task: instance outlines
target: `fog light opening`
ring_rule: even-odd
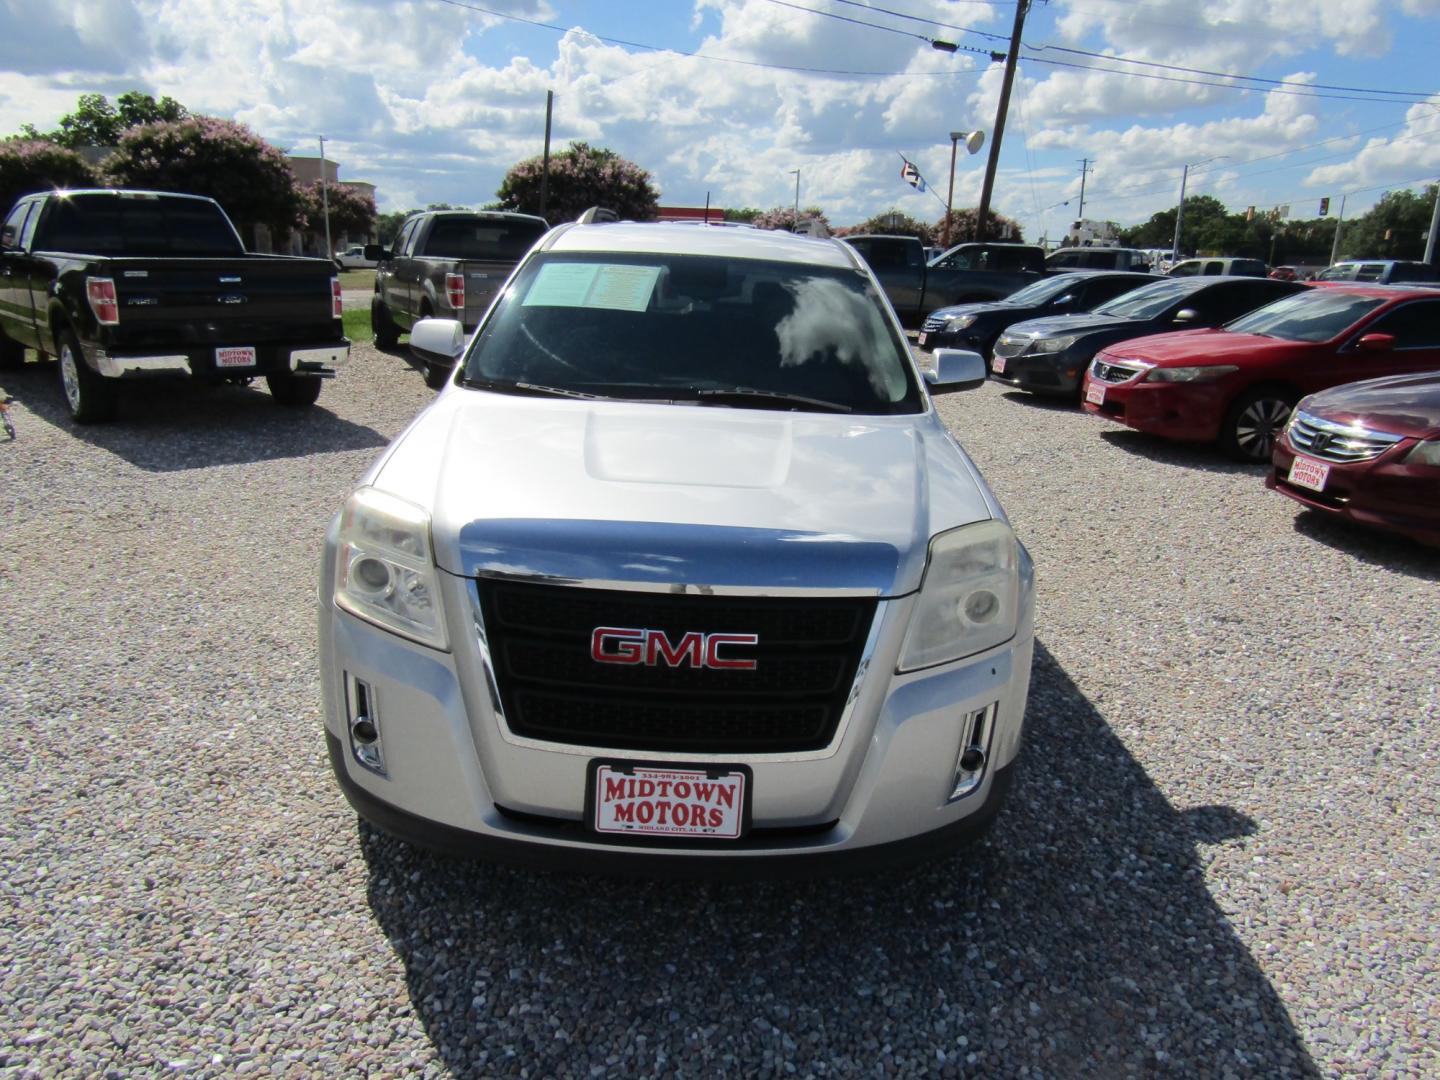
[[[967,713],[961,725],[962,738],[956,763],[954,784],[948,801],[954,801],[967,795],[978,789],[984,777],[988,759],[988,752],[999,702],[992,702],[989,706]]]
[[[384,775],[385,767],[380,725],[375,705],[375,695],[367,683],[353,676],[347,675],[347,696],[349,736],[352,755],[359,764],[368,770]]]

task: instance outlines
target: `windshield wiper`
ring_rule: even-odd
[[[854,410],[849,406],[836,402],[785,393],[768,391],[745,387],[727,388],[706,388],[693,390],[693,398],[703,404],[730,405],[761,407],[771,406],[783,408],[788,406],[828,412],[849,413]]]
[[[515,393],[529,395],[585,399],[589,400],[600,399],[602,395],[559,387],[517,381],[513,382],[468,377],[461,380],[461,384],[470,388],[506,393]]]

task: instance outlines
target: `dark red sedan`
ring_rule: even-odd
[[[1241,461],[1268,462],[1276,440],[1295,403],[1304,395],[1334,386],[1388,375],[1440,371],[1440,292],[1428,287],[1349,285],[1314,286],[1245,315],[1218,329],[1183,331],[1127,341],[1100,351],[1086,373],[1083,393],[1085,409],[1142,431],[1182,440],[1213,442]]]
[[[1381,378],[1335,388],[1301,399],[1274,450],[1272,470],[1265,480],[1266,486],[1314,509],[1362,524],[1397,532],[1429,544],[1440,545],[1440,373]]]

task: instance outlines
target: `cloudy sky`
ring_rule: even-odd
[[[29,123],[48,129],[86,92],[170,94],[194,111],[241,120],[276,145],[313,156],[321,133],[344,178],[373,181],[382,211],[445,202],[477,205],[491,200],[507,166],[542,149],[545,91],[555,91],[554,146],[578,139],[609,147],[649,170],[668,205],[789,206],[799,168],[802,205],[820,205],[838,226],[893,208],[932,220],[942,213],[952,130],[993,130],[1003,67],[989,55],[1006,51],[1016,8],[1012,0],[407,0],[0,0],[0,135]],[[1059,234],[1078,211],[1082,159],[1089,159],[1084,216],[1133,223],[1175,202],[1183,165],[1192,163],[1188,192],[1214,194],[1233,209],[1289,205],[1292,216],[1314,216],[1320,196],[1348,196],[1347,217],[1373,204],[1384,191],[1440,178],[1440,95],[1434,49],[1440,38],[1439,0],[1053,0],[1034,4],[1027,17],[994,198],[995,209],[1021,220],[1028,238]],[[955,206],[977,203],[987,150],[959,161]],[[899,179],[902,152],[918,164],[933,191],[917,192]],[[933,48],[936,39],[960,46],[953,54]]]

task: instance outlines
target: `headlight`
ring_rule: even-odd
[[[1147,375],[1145,381],[1178,383],[1185,382],[1199,382],[1212,381],[1233,373],[1240,369],[1236,365],[1208,365],[1206,366],[1172,367],[1154,367]]]
[[[969,314],[950,318],[946,324],[946,332],[953,332],[965,329],[971,326],[976,320],[975,314]]]
[[[932,539],[926,570],[901,652],[899,671],[909,671],[961,659],[1001,644],[1015,635],[1018,613],[1018,544],[1011,529],[1002,522],[992,520],[951,530]]]
[[[1069,335],[1060,337],[1036,339],[1033,345],[1033,351],[1040,353],[1057,353],[1065,350],[1075,343],[1079,335]]]
[[[1440,440],[1427,440],[1419,443],[1410,451],[1404,459],[1404,464],[1419,464],[1433,466],[1440,466]]]
[[[418,506],[374,488],[361,488],[348,499],[341,518],[336,565],[335,600],[343,609],[395,633],[434,648],[443,650],[449,648],[439,593],[439,581],[431,547],[429,514]]]

